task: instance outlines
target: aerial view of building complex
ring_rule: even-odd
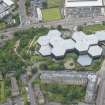
[[[0,0],[0,105],[105,105],[105,0]]]

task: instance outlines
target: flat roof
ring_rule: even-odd
[[[95,34],[95,35],[99,41],[105,41],[105,31],[97,31]]]
[[[10,6],[14,4],[12,0],[3,0],[5,4],[6,3],[9,7]]]
[[[82,1],[74,2],[70,0],[65,0],[65,7],[86,7],[99,6],[103,6],[103,4],[102,0],[92,1],[94,0],[90,1],[91,0],[87,1]]]
[[[50,46],[48,45],[44,46],[41,46],[40,50],[39,48],[39,53],[44,56],[52,55],[51,54],[51,50],[52,50]]]
[[[75,49],[81,53],[82,52],[87,52],[89,47],[89,45],[88,44],[83,42],[84,43],[80,42],[77,42],[75,45]]]
[[[37,41],[38,44],[43,45],[41,46],[48,45],[49,44],[49,40],[50,40],[48,36],[47,35],[45,36],[40,36]]]
[[[92,58],[88,55],[80,55],[78,59],[77,60],[78,63],[83,66],[87,66],[91,65],[92,61]]]
[[[86,43],[88,43],[90,45],[94,45],[98,44],[98,39],[94,34],[92,35],[87,35],[85,41],[86,39]]]
[[[97,45],[95,46],[90,46],[89,50],[88,51],[89,54],[93,57],[97,57],[102,55],[102,53],[103,49],[99,46]]]
[[[72,39],[77,42],[78,41],[79,42],[83,42],[86,36],[85,33],[84,33],[81,31],[76,31],[78,32],[74,32],[72,36]]]
[[[50,36],[50,39],[54,37],[60,37],[61,36],[61,32],[55,29],[56,30],[50,30],[48,33],[49,38]]]
[[[51,53],[56,57],[60,57],[64,56],[66,52],[64,48],[57,46],[59,47],[52,48],[52,52]]]
[[[73,50],[75,47],[75,42],[71,39],[67,39],[65,40],[64,41],[62,46],[66,51],[69,50]]]

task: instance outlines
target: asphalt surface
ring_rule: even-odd
[[[26,25],[28,21],[26,13],[25,0],[19,0],[19,12],[20,22],[20,26],[22,26]]]

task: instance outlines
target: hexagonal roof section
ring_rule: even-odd
[[[49,43],[50,38],[47,36],[40,36],[38,40],[37,39],[37,43],[41,45],[42,46],[50,44]]]
[[[87,43],[79,42],[75,44],[75,48],[79,53],[86,52],[88,51],[89,45]]]
[[[41,46],[40,50],[39,51],[39,52],[41,55],[46,56],[51,55],[51,50],[52,50],[50,46],[48,45],[44,46]]]
[[[52,49],[52,54],[56,57],[61,57],[65,55],[65,49],[63,49],[63,48],[58,46],[58,47]]]
[[[92,61],[92,58],[88,55],[80,55],[78,59],[77,60],[78,63],[82,66],[87,66],[91,65]]]
[[[97,31],[95,34],[95,35],[99,41],[105,41],[105,31]]]
[[[67,39],[65,40],[64,40],[62,44],[64,44],[62,46],[66,51],[69,50],[73,50],[75,47],[75,42],[71,39]]]
[[[50,30],[48,33],[48,37],[49,35],[50,39],[54,37],[61,37],[61,32],[57,30]]]
[[[64,41],[65,40],[60,37],[55,37],[51,39],[50,42],[50,43],[53,47],[57,47],[63,44]]]
[[[102,55],[102,53],[103,49],[99,46],[97,45],[95,46],[91,46],[88,51],[89,55],[91,55],[93,57],[97,57]]]
[[[72,38],[74,41],[78,42],[83,41],[86,35],[81,31],[77,32],[74,32]]]
[[[89,44],[89,46],[92,45],[97,45],[98,44],[98,40],[96,36],[94,35],[89,35],[85,37],[87,38],[85,40],[87,41],[85,42]]]

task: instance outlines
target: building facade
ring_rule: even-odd
[[[65,11],[64,9],[65,13],[64,11],[66,17],[70,16],[71,17],[80,18],[89,17],[104,16],[105,16],[105,8],[104,1],[102,0],[91,0],[93,1],[89,0],[65,0]]]

